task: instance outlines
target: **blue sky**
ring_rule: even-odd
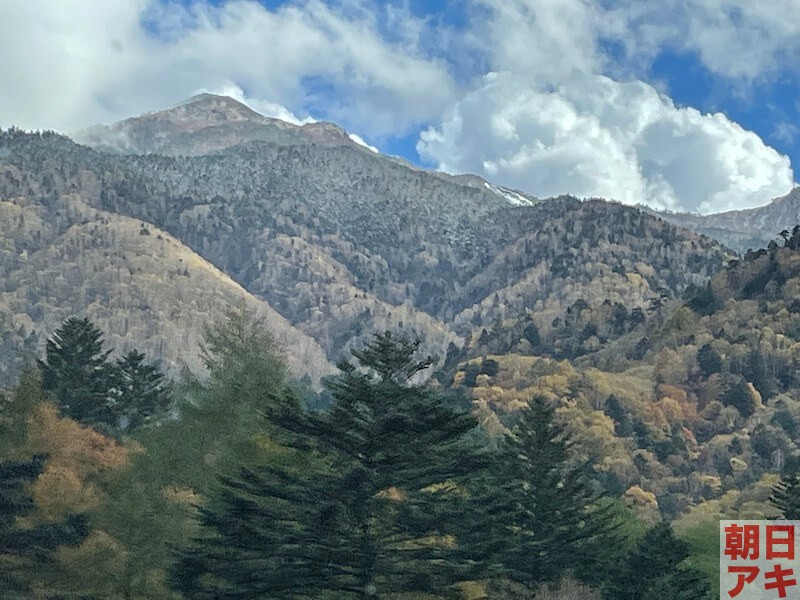
[[[743,84],[717,75],[705,68],[694,53],[678,53],[666,51],[655,60],[648,74],[655,81],[665,81],[667,92],[678,104],[695,107],[704,112],[722,112],[745,128],[757,133],[774,148],[790,157],[792,164],[800,164],[800,128],[800,109],[800,79],[795,71],[788,69],[762,81]]]
[[[201,91],[229,94],[265,114],[301,123],[310,119],[333,120],[383,152],[400,155],[417,164],[452,172],[474,172],[492,181],[544,197],[563,193],[610,198],[633,204],[708,213],[760,205],[791,190],[800,156],[799,104],[800,1],[780,0],[757,4],[749,0],[441,0],[286,0],[61,0],[55,4],[42,0],[0,0],[0,52],[13,58],[0,65],[9,92],[0,96],[0,124],[67,131],[163,108]]]

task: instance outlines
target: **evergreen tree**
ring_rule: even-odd
[[[314,477],[272,467],[262,467],[254,469],[243,469],[237,478],[223,478],[223,489],[214,506],[201,510],[201,521],[207,530],[213,532],[209,538],[199,539],[197,546],[181,552],[172,574],[173,586],[188,597],[201,599],[268,598],[320,598],[332,590],[338,598],[360,598],[374,596],[358,575],[357,567],[369,560],[370,547],[359,543],[358,514],[347,510],[348,504],[355,503],[358,487],[348,485],[355,482],[319,472]]]
[[[667,522],[661,522],[649,530],[630,552],[612,566],[603,590],[604,597],[610,600],[662,600],[666,598],[680,598],[684,600],[710,600],[711,594],[708,581],[700,571],[682,565],[690,554],[688,545],[675,537],[671,527]]]
[[[112,372],[113,399],[109,411],[116,425],[123,429],[131,431],[145,424],[166,410],[171,400],[169,385],[164,375],[156,365],[147,363],[145,355],[137,350],[132,350],[116,361],[115,367]]]
[[[732,406],[736,408],[742,416],[747,417],[751,416],[758,407],[753,391],[747,381],[740,375],[726,374],[721,380],[726,389],[721,399],[724,406]]]
[[[318,449],[329,465],[322,471],[269,467],[242,470],[238,478],[226,478],[220,501],[202,512],[202,521],[210,535],[179,555],[172,579],[176,588],[192,598],[326,598],[377,598],[389,593],[418,592],[454,593],[451,586],[465,574],[465,565],[449,532],[453,531],[453,500],[465,475],[481,464],[478,456],[467,450],[464,437],[477,426],[470,414],[453,412],[437,393],[409,381],[431,361],[413,359],[420,343],[394,339],[389,333],[378,335],[364,350],[352,352],[359,364],[340,363],[340,375],[327,383],[335,402],[327,414],[301,413],[296,405],[270,416],[293,434],[290,443],[299,450]]]
[[[719,353],[709,344],[705,344],[697,351],[697,361],[703,375],[707,377],[711,376],[712,374],[719,373],[722,369],[722,359]]]
[[[255,399],[263,404],[264,409],[274,405],[277,399],[282,393],[287,372],[283,353],[265,325],[263,319],[255,318],[242,306],[228,312],[223,320],[206,329],[201,347],[201,357],[209,374],[208,390],[212,395],[219,392],[221,396],[228,395],[232,401],[244,398],[250,401]]]
[[[34,508],[33,501],[26,488],[36,479],[43,469],[44,456],[38,455],[27,461],[8,461],[0,463],[0,596],[9,599],[30,597],[29,585],[37,574],[53,566],[53,553],[59,546],[78,544],[88,534],[85,517],[72,516],[62,523],[46,524],[31,528],[18,527],[17,519],[28,515]]]
[[[102,332],[86,318],[71,317],[47,340],[45,361],[38,361],[43,377],[43,387],[54,395],[63,413],[82,423],[110,422],[111,418],[109,411],[110,367],[107,359],[112,350],[103,350]]]
[[[772,494],[769,501],[780,511],[783,518],[791,520],[800,519],[800,474],[796,472],[783,476],[779,482],[773,487]]]
[[[612,393],[606,401],[604,411],[614,422],[616,435],[623,437],[631,437],[635,434],[634,429],[633,420],[628,411],[626,411],[618,399]]]
[[[555,581],[569,569],[590,568],[603,543],[611,543],[614,528],[612,514],[605,508],[592,508],[598,498],[581,469],[571,465],[568,455],[569,443],[562,427],[555,422],[553,411],[544,399],[535,397],[521,414],[513,433],[503,440],[493,465],[482,477],[476,478],[471,487],[473,512],[472,517],[463,521],[459,538],[466,554],[486,569],[486,574],[506,578],[530,586],[540,582]]]

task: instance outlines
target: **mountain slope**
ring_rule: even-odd
[[[691,229],[718,240],[743,254],[749,249],[765,247],[770,241],[775,240],[780,232],[786,229],[790,230],[800,222],[800,187],[796,187],[787,195],[776,199],[764,206],[755,208],[702,216],[682,213],[673,213],[660,215],[665,219],[677,225]]]
[[[334,147],[308,143],[293,145],[251,141],[214,154],[192,157],[122,156],[96,152],[56,135],[35,136],[9,132],[0,139],[0,163],[13,167],[15,176],[0,179],[0,197],[18,196],[48,198],[78,191],[90,206],[152,223],[176,237],[254,294],[266,300],[294,325],[315,337],[331,360],[340,356],[347,344],[375,329],[403,329],[422,338],[427,350],[443,357],[449,344],[498,321],[521,319],[532,310],[540,312],[539,327],[546,328],[579,298],[596,307],[609,300],[645,307],[662,297],[674,298],[721,267],[730,255],[715,242],[676,228],[633,208],[599,201],[582,203],[568,197],[531,206],[514,206],[507,197],[469,177],[451,177],[424,171],[350,145]]]
[[[0,283],[1,379],[6,380],[20,367],[20,351],[37,355],[45,339],[69,314],[86,314],[106,332],[109,345],[122,352],[135,347],[162,361],[169,372],[177,373],[183,364],[198,373],[202,368],[198,353],[203,327],[224,315],[225,311],[242,307],[265,319],[279,341],[287,348],[290,367],[298,374],[309,374],[314,380],[333,370],[316,342],[294,328],[264,301],[255,297],[173,237],[150,224],[89,207],[77,193],[42,200],[29,196],[3,196],[0,200],[0,225],[2,249],[0,256]],[[0,166],[0,178],[18,176],[11,168]]]
[[[501,336],[492,329],[471,348],[469,356],[452,370],[454,383],[466,387],[486,427],[498,431],[514,422],[515,414],[533,395],[543,395],[557,406],[557,413],[576,441],[575,455],[598,466],[597,478],[613,493],[618,493],[645,516],[678,518],[684,528],[710,518],[758,518],[772,515],[767,499],[782,470],[800,467],[800,235],[781,248],[757,251],[742,261],[735,261],[683,301],[663,306],[652,319],[572,362],[513,349],[496,351],[492,346]]]

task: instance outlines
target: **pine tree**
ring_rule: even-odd
[[[270,417],[292,433],[291,444],[299,450],[317,449],[329,465],[322,471],[268,467],[243,470],[238,478],[226,478],[219,502],[203,511],[202,521],[210,535],[179,555],[172,579],[176,588],[192,598],[327,598],[378,598],[388,593],[421,592],[454,593],[450,587],[466,573],[454,539],[448,535],[454,528],[452,506],[464,476],[481,463],[479,457],[467,450],[463,438],[477,425],[469,413],[455,413],[435,392],[409,381],[431,361],[413,359],[419,343],[394,339],[389,333],[378,335],[364,350],[352,352],[359,364],[340,363],[340,375],[327,383],[335,402],[325,415],[301,413],[296,405]]]
[[[613,539],[613,517],[607,509],[593,506],[598,498],[582,470],[571,465],[568,454],[569,442],[562,427],[555,422],[553,411],[544,399],[535,397],[521,414],[513,433],[504,439],[497,453],[493,467],[472,483],[474,513],[465,521],[459,538],[467,554],[486,569],[486,574],[506,578],[530,586],[540,582],[555,581],[569,569],[590,568],[602,543],[609,544]]]
[[[111,384],[113,388],[113,401],[109,409],[115,425],[130,432],[149,422],[159,414],[163,414],[170,402],[170,392],[168,383],[164,375],[156,365],[147,363],[145,355],[137,350],[132,350],[117,360],[111,376]]]
[[[684,600],[710,600],[711,595],[708,581],[700,571],[682,565],[690,554],[688,545],[675,537],[671,527],[667,522],[661,522],[650,529],[629,553],[613,565],[603,589],[604,597],[610,600],[661,600],[665,598],[680,598]]]
[[[790,474],[784,475],[778,483],[773,488],[770,502],[780,511],[783,518],[793,520],[800,519],[800,474],[795,472]]]
[[[62,411],[68,416],[80,422],[91,424],[110,421],[111,417],[109,413],[110,367],[107,359],[112,350],[103,350],[102,332],[86,318],[70,317],[46,342],[46,361],[38,361],[43,377],[43,388],[53,393]]]
[[[88,533],[85,517],[72,516],[62,523],[46,524],[31,528],[18,527],[17,519],[28,515],[35,508],[27,488],[42,472],[45,457],[38,455],[27,461],[8,461],[0,463],[0,596],[9,599],[30,597],[28,589],[31,581],[39,573],[52,566],[54,552],[59,546],[79,544]]]

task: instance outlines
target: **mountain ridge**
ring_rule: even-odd
[[[657,213],[663,218],[678,225],[708,235],[737,250],[742,254],[749,249],[756,249],[766,246],[771,241],[778,239],[778,234],[785,229],[791,230],[794,225],[800,222],[800,186],[796,186],[785,196],[779,197],[762,206],[707,215],[696,215],[688,213]]]
[[[426,350],[443,358],[449,348],[497,321],[521,319],[530,309],[548,317],[536,324],[547,334],[550,319],[564,318],[562,302],[588,301],[591,306],[623,301],[645,310],[663,294],[676,298],[688,285],[698,285],[733,256],[712,241],[678,229],[634,208],[599,201],[581,202],[566,197],[530,206],[515,206],[506,197],[467,177],[455,178],[415,169],[352,145],[333,147],[314,144],[291,145],[255,140],[199,156],[125,155],[101,153],[57,135],[10,132],[0,135],[0,164],[6,167],[0,182],[0,196],[49,203],[74,192],[93,208],[139,220],[168,232],[253,294],[269,303],[296,328],[315,339],[332,362],[374,330],[401,329],[422,339]]]
[[[97,125],[73,133],[70,137],[78,142],[104,151],[125,154],[147,154],[190,155],[204,154],[249,141],[259,139],[284,143],[312,143],[336,146],[341,145],[361,146],[349,137],[346,131],[337,125],[326,122],[312,122],[300,125],[262,115],[246,105],[230,97],[206,93],[197,95],[178,103],[171,108],[153,111],[108,125]]]
[[[335,123],[315,121],[298,125],[276,118],[263,116],[245,104],[227,96],[202,93],[182,101],[167,109],[153,111],[108,125],[97,125],[74,133],[70,137],[76,141],[102,151],[129,154],[157,154],[194,156],[212,153],[253,141],[265,141],[283,144],[316,144],[328,146],[352,146],[364,150],[368,149]],[[759,207],[701,215],[689,213],[658,211],[641,204],[640,208],[678,225],[709,236],[743,254],[747,249],[764,246],[782,230],[800,221],[800,187],[796,187],[787,194]],[[453,175],[422,168],[398,157],[380,155],[404,165],[475,187],[483,187],[514,205],[535,205],[543,200],[523,191],[492,183],[479,176],[465,173]],[[193,107],[188,115],[183,112]]]
[[[286,347],[289,365],[297,375],[308,373],[314,381],[333,370],[317,343],[295,329],[265,301],[252,296],[228,276],[166,232],[147,222],[93,208],[76,192],[43,201],[28,197],[0,197],[0,223],[3,231],[0,270],[3,275],[0,290],[0,315],[2,379],[12,376],[13,366],[21,367],[19,351],[29,355],[38,353],[46,337],[68,316],[85,313],[101,326],[111,347],[122,353],[132,347],[147,351],[153,359],[160,361],[169,374],[177,375],[184,367],[199,373],[203,367],[198,352],[204,326],[211,324],[232,309],[243,309],[267,320],[277,340]],[[0,164],[0,180],[9,175],[8,167]]]

